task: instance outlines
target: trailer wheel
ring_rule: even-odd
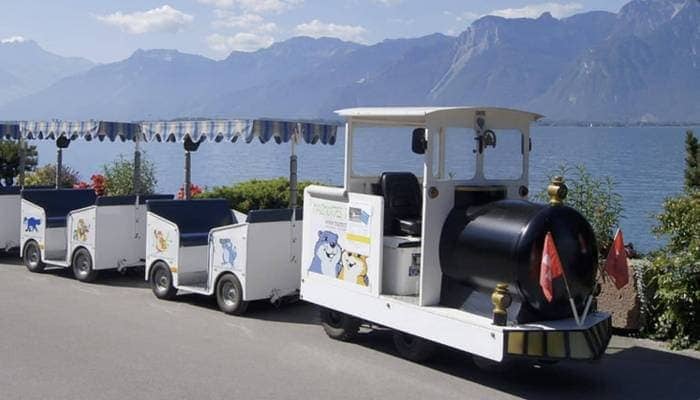
[[[38,273],[43,272],[45,268],[45,264],[41,261],[41,252],[37,242],[33,241],[29,241],[25,246],[23,254],[23,260],[26,267],[30,272]]]
[[[174,298],[178,290],[173,285],[172,275],[168,266],[164,261],[157,261],[152,267],[150,275],[150,283],[154,295],[160,299],[170,300]]]
[[[393,339],[396,349],[400,356],[411,361],[418,362],[422,362],[428,360],[435,353],[436,347],[435,343],[419,337],[397,331],[393,331]]]
[[[359,319],[350,315],[323,307],[320,310],[320,316],[323,328],[326,333],[330,338],[341,341],[349,341],[355,338],[359,331],[362,321]]]
[[[243,293],[242,286],[238,278],[233,274],[227,274],[220,277],[217,283],[215,292],[218,305],[221,311],[227,314],[234,315],[240,315],[244,314],[248,306],[248,302],[243,300]]]
[[[75,253],[73,258],[72,265],[73,272],[76,279],[82,282],[93,282],[97,277],[99,272],[93,268],[92,258],[88,250],[84,248],[79,248]]]

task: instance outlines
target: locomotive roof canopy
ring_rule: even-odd
[[[483,113],[487,120],[489,126],[496,128],[506,128],[521,124],[528,124],[544,117],[535,113],[512,109],[492,107],[479,107],[466,106],[462,107],[372,107],[343,109],[335,112],[349,121],[360,123],[382,125],[425,126],[432,120],[444,126],[471,126],[476,116]]]

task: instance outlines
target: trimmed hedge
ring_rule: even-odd
[[[266,209],[287,208],[289,205],[289,198],[290,190],[289,181],[285,178],[280,178],[261,180],[256,179],[235,184],[231,186],[217,186],[211,189],[208,189],[201,194],[196,196],[198,198],[223,198],[228,200],[231,208],[246,213],[251,210],[258,209]],[[303,203],[303,192],[306,187],[317,182],[309,181],[300,181],[298,184],[298,203],[301,207]]]

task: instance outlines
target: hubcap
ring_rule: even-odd
[[[80,256],[77,263],[78,269],[81,274],[87,274],[89,271],[90,267],[86,257],[82,256]]]
[[[40,258],[39,253],[35,246],[31,246],[28,252],[28,259],[30,266],[34,267],[38,265]]]
[[[238,294],[234,284],[230,282],[225,282],[222,286],[221,291],[224,302],[227,306],[234,306],[237,304],[237,300]]]
[[[169,285],[169,280],[166,273],[161,269],[159,269],[156,273],[155,279],[156,285],[158,289],[163,291],[169,289],[170,283]]]

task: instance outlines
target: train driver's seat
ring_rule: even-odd
[[[409,172],[383,172],[380,178],[380,185],[381,193],[384,198],[384,231],[385,235],[397,235],[420,236],[422,227],[421,216],[422,211],[421,188],[417,177],[413,174]]]

